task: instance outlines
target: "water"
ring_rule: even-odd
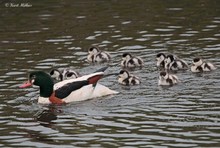
[[[173,53],[184,59],[190,64],[193,57],[200,56],[220,67],[220,45],[219,41],[220,19],[220,2],[216,0],[210,1],[199,0],[195,1],[188,0],[184,1],[144,1],[140,0],[114,1],[52,1],[45,2],[29,1],[30,7],[6,7],[6,2],[0,3],[0,78],[0,133],[0,147],[7,147],[141,147],[220,147],[220,92],[220,74],[219,67],[215,72],[200,74],[192,74],[189,70],[177,73],[182,83],[172,87],[158,87],[157,82],[159,71],[155,66],[155,56],[158,52]],[[119,85],[114,76],[103,79],[99,82],[112,89],[120,91],[119,95],[97,98],[82,102],[73,103],[63,106],[46,106],[37,104],[38,88],[18,89],[18,86],[26,80],[28,72],[35,70],[42,70],[47,72],[53,67],[70,67],[85,75],[107,64],[90,64],[86,62],[87,50],[91,44],[97,45],[102,49],[108,51],[112,56],[112,60],[109,64],[108,73],[120,71],[119,65],[122,53],[129,52],[144,59],[146,65],[141,69],[136,69],[131,72],[140,77],[142,81],[140,86],[127,87]]]

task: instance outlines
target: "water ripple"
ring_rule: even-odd
[[[197,56],[214,63],[218,68],[220,65],[219,54],[220,46],[218,41],[220,20],[217,2],[208,2],[201,1],[188,5],[184,2],[175,3],[157,2],[152,3],[148,1],[140,3],[129,1],[121,2],[112,1],[107,3],[99,1],[73,2],[62,1],[56,4],[49,3],[33,3],[34,9],[15,9],[2,13],[4,24],[1,28],[0,73],[0,96],[1,100],[0,109],[0,142],[0,147],[56,147],[112,147],[219,147],[220,110],[219,101],[220,80],[219,69],[210,73],[192,74],[190,69],[175,73],[181,81],[178,85],[167,87],[158,86],[158,78],[160,70],[155,65],[156,54],[160,52],[176,54],[191,64],[193,58]],[[97,98],[91,100],[69,104],[62,106],[42,105],[36,103],[39,95],[39,87],[34,87],[23,89],[18,89],[19,85],[28,79],[28,72],[35,70],[43,70],[48,72],[54,67],[72,68],[83,74],[89,74],[102,67],[108,65],[109,67],[106,73],[113,73],[118,72],[122,69],[120,65],[121,57],[123,52],[129,52],[144,59],[145,67],[132,69],[132,73],[140,78],[142,83],[137,86],[122,86],[117,83],[117,77],[113,76],[102,79],[100,83],[112,89],[121,92],[117,95]],[[96,45],[111,54],[112,58],[109,63],[90,64],[86,62],[87,50],[92,45]]]

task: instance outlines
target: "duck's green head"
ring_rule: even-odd
[[[29,80],[33,85],[42,86],[46,84],[49,85],[53,85],[53,81],[51,77],[49,76],[50,75],[42,71],[38,71],[30,73],[29,78]]]
[[[53,81],[51,77],[46,73],[42,71],[34,71],[36,72],[31,72],[29,75],[28,81],[24,83],[24,84],[20,86],[20,88],[24,88],[34,85],[40,86],[49,85],[53,85]]]
[[[54,84],[52,79],[49,74],[46,73],[42,71],[34,71],[36,72],[31,72],[29,75],[28,81],[21,85],[20,88],[24,88],[34,85],[36,85],[40,87],[40,95],[44,97],[48,97],[52,94],[53,90],[53,86]]]

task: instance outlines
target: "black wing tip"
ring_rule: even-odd
[[[107,68],[108,70],[108,66],[106,66],[104,67],[99,69],[94,72],[104,72]]]

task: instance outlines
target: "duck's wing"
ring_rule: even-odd
[[[75,79],[67,80],[57,83],[54,85],[55,95],[56,97],[62,99],[67,97],[68,96],[74,91],[78,90],[84,86],[91,84],[95,84],[99,81],[98,80],[102,78],[104,74],[103,72],[99,72],[92,74],[88,75]],[[93,85],[94,87],[96,86],[94,85]]]
[[[99,69],[95,71],[95,73],[100,72],[104,72],[107,68],[108,70],[108,66],[106,66],[104,67]]]
[[[88,85],[89,83],[89,81],[85,80],[83,81],[79,81],[65,84],[65,85],[61,87],[56,90],[55,91],[55,95],[56,97],[61,99],[65,98],[71,94],[71,92],[72,92],[79,89],[84,86]]]

